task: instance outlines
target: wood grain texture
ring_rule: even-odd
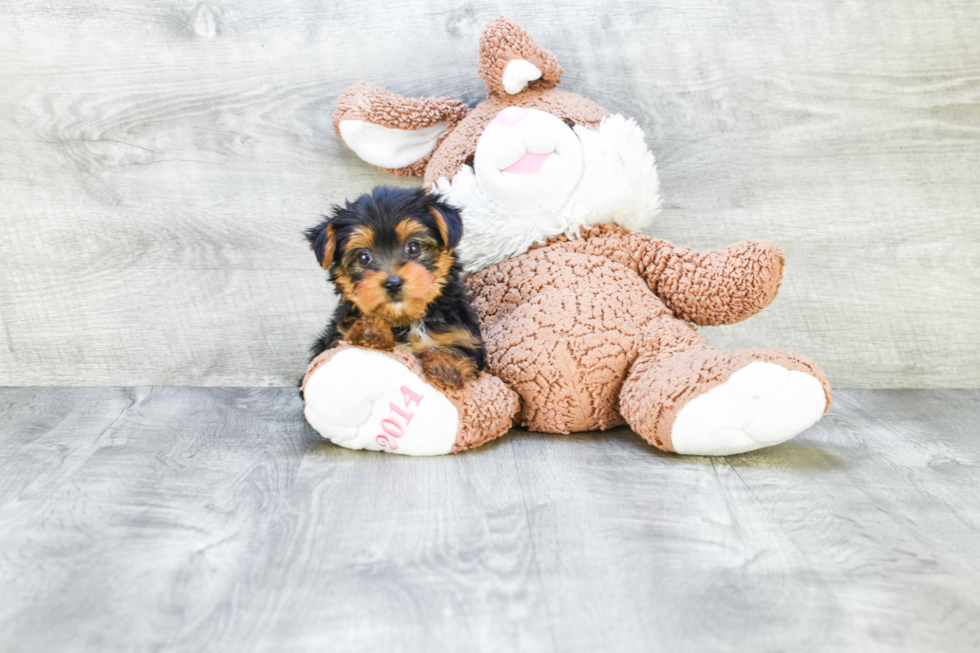
[[[305,425],[295,389],[158,388],[0,389],[0,651],[25,651],[447,651],[975,651],[980,645],[980,404],[979,391],[840,391],[832,414],[797,439],[774,448],[730,458],[679,457],[657,451],[626,430],[571,436],[534,435],[517,431],[481,449],[453,456],[417,459],[348,451],[323,442]]]
[[[980,20],[980,5],[970,0],[873,2],[696,0],[688,2],[626,2],[608,6],[579,0],[546,7],[530,1],[468,3],[440,0],[424,3],[229,0],[219,3],[113,0],[62,3],[0,1],[0,384],[130,385],[135,384],[286,385],[301,375],[309,345],[335,302],[299,233],[331,205],[382,182],[412,184],[376,173],[343,148],[329,127],[335,97],[351,82],[368,80],[407,95],[450,95],[471,103],[483,98],[483,83],[475,73],[477,39],[484,20],[502,13],[521,21],[564,65],[563,86],[638,119],[659,161],[666,207],[655,233],[681,244],[707,249],[748,237],[765,236],[783,245],[789,257],[781,295],[770,309],[740,325],[704,331],[717,346],[790,346],[820,361],[837,387],[980,386],[980,349],[974,320],[980,313]]]

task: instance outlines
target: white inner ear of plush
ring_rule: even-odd
[[[527,85],[531,81],[539,79],[542,75],[542,71],[534,65],[528,61],[523,59],[516,59],[508,62],[504,70],[502,78],[504,89],[507,93],[513,95],[521,92]]]
[[[439,139],[449,131],[444,121],[431,126],[414,130],[406,130],[387,127],[359,120],[342,120],[339,125],[339,130],[346,145],[367,163],[380,167],[394,169],[403,168],[411,165],[428,155],[433,151]]]

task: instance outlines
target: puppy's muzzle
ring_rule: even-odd
[[[399,295],[404,285],[404,280],[397,276],[390,276],[384,282],[383,286],[388,295],[393,298]]]

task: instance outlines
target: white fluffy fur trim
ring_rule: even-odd
[[[449,202],[463,209],[464,235],[458,252],[467,272],[474,272],[523,253],[536,243],[561,234],[576,239],[582,227],[613,223],[634,231],[644,231],[651,226],[661,207],[655,158],[646,145],[642,129],[631,119],[617,114],[604,119],[597,130],[577,125],[574,129],[583,146],[584,168],[582,180],[559,210],[508,211],[497,205],[480,187],[470,166],[464,166],[451,181],[441,177],[435,187]]]

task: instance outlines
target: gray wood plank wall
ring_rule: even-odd
[[[706,249],[751,236],[766,236],[782,244],[789,258],[782,294],[768,311],[738,326],[705,330],[716,346],[791,346],[820,360],[837,386],[980,386],[980,350],[975,322],[980,307],[980,4],[974,1],[707,0],[599,3],[576,0],[560,3],[437,0],[425,3],[228,0],[204,5],[186,1],[80,0],[64,3],[0,0],[0,384],[290,384],[302,373],[307,345],[328,316],[333,298],[299,233],[330,205],[390,179],[356,160],[330,132],[330,112],[335,98],[350,82],[369,80],[405,94],[448,94],[475,103],[484,93],[475,69],[477,37],[486,18],[505,13],[522,22],[565,66],[564,86],[639,119],[660,162],[666,208],[655,233],[681,243]]]

